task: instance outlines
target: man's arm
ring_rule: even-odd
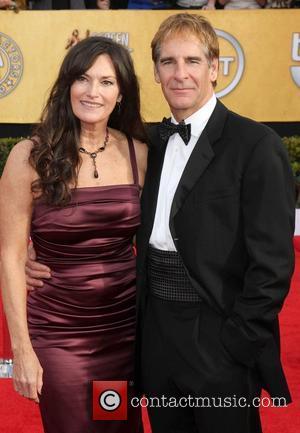
[[[256,145],[250,158],[244,177],[241,198],[242,214],[244,226],[244,241],[248,253],[249,261],[245,274],[243,292],[237,297],[229,318],[225,322],[222,332],[222,340],[224,345],[233,357],[244,364],[253,366],[266,343],[273,338],[272,328],[288,292],[294,267],[294,256],[293,241],[295,210],[295,189],[293,176],[288,160],[287,154],[278,136],[270,131]]]
[[[49,267],[40,263],[36,261],[36,254],[31,242],[28,247],[27,253],[28,253],[25,267],[26,279],[27,290],[31,291],[39,287],[43,287],[43,283],[42,279],[47,278],[45,279],[51,278],[51,271]]]

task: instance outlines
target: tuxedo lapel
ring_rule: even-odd
[[[214,143],[221,137],[227,113],[226,107],[218,101],[212,115],[195,146],[184,170],[175,193],[171,209],[170,218],[170,228],[173,238],[175,234],[174,232],[173,221],[176,214],[183,204],[185,199],[196,183],[203,174],[213,159],[215,155],[213,148]]]
[[[157,204],[160,182],[162,170],[166,149],[167,143],[163,143],[160,138],[158,131],[158,127],[156,126],[152,128],[150,136],[150,147],[148,159],[147,179],[145,183],[146,187],[144,191],[142,200],[144,217],[146,217],[145,221],[148,228],[148,230],[152,230]]]
[[[166,148],[166,143],[162,143],[160,139],[157,125],[150,128],[148,142],[149,140],[148,166],[141,200],[142,210],[142,223],[137,234],[137,242],[138,252],[137,257],[138,266],[138,271],[140,282],[146,277],[146,259],[149,242],[153,226],[157,204],[161,175]],[[139,290],[137,293],[137,300],[140,296]]]
[[[199,139],[196,144],[194,149],[187,163],[175,193],[171,209],[170,218],[172,220],[182,205],[186,197],[208,166],[214,157],[214,152],[210,144],[206,131],[203,131]]]

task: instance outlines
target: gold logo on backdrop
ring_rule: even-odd
[[[221,56],[220,57],[220,69],[218,79],[218,83],[217,90],[216,94],[218,98],[222,98],[234,90],[240,81],[242,77],[244,71],[245,63],[245,58],[242,47],[236,38],[229,33],[222,30],[215,29],[219,39]]]
[[[0,98],[4,97],[11,93],[17,86],[19,83],[23,73],[23,57],[21,51],[19,47],[14,40],[5,34],[0,32]]]
[[[78,29],[74,29],[70,38],[68,39],[67,44],[65,48],[68,49],[74,46],[83,39],[84,39],[90,36],[90,31],[88,30],[86,30],[85,36],[84,38],[80,37],[80,33]]]
[[[127,32],[95,32],[91,33],[91,36],[102,36],[111,39],[116,42],[124,46],[125,47],[131,52],[134,51],[130,48],[129,47],[129,33]]]
[[[67,43],[65,48],[68,49],[77,44],[81,40],[91,36],[101,36],[106,37],[113,40],[118,43],[124,46],[131,52],[133,51],[129,47],[129,33],[127,32],[91,32],[90,30],[86,30],[85,32],[85,36],[81,38],[80,32],[78,29],[74,29],[70,37],[68,38]]]

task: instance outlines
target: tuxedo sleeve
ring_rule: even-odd
[[[274,132],[268,132],[255,146],[247,163],[242,181],[241,208],[243,223],[244,240],[248,255],[248,262],[245,273],[243,289],[237,297],[232,310],[223,327],[221,336],[223,344],[233,358],[246,365],[253,366],[266,345],[274,338],[272,333],[274,322],[282,306],[289,289],[294,266],[294,256],[293,241],[295,210],[295,188],[293,176],[286,152],[279,137]]]

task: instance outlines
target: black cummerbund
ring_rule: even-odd
[[[201,297],[191,283],[189,279],[179,254],[175,251],[166,251],[157,249],[149,245],[148,254],[148,281],[150,292],[155,296],[162,299],[167,300],[185,302],[202,302]]]

